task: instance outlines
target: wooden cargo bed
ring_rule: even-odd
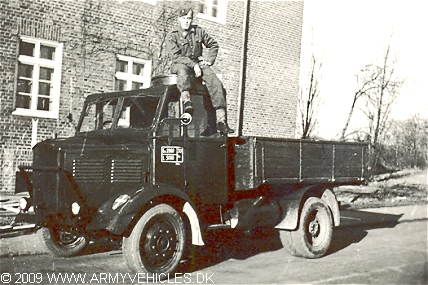
[[[367,144],[363,143],[353,142],[319,141],[263,138],[252,137],[245,139],[245,143],[235,147],[235,190],[253,189],[264,183],[327,183],[350,184],[360,183],[364,182],[366,173],[366,160]]]

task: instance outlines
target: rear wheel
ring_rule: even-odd
[[[320,198],[310,197],[305,203],[302,209],[299,222],[298,229],[294,231],[281,230],[280,235],[283,246],[291,255],[309,258],[318,258],[324,255],[330,246],[333,234],[333,224],[331,212],[325,203]]]
[[[174,273],[183,257],[186,243],[186,235],[185,226],[181,217],[177,211],[172,207],[166,204],[159,204],[146,212],[136,224],[129,237],[124,237],[123,242],[123,248],[124,258],[129,268],[135,272],[152,273],[162,273],[165,279],[170,273]]]
[[[67,232],[58,229],[52,228],[43,228],[38,231],[39,238],[43,241],[46,246],[55,256],[62,257],[69,257],[77,255],[81,253],[88,244],[89,242],[85,237],[81,236],[77,236]]]

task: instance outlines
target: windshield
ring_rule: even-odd
[[[114,128],[128,128],[145,129],[149,128],[153,125],[157,108],[159,101],[159,97],[145,96],[147,97],[135,96],[133,97],[106,99],[101,99],[88,104],[83,112],[84,112],[79,129],[79,132],[88,132],[98,130],[108,130]]]

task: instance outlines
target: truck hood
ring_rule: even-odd
[[[148,144],[147,140],[148,136],[147,134],[140,132],[134,134],[129,132],[123,133],[117,132],[99,131],[101,132],[85,133],[80,133],[73,137],[65,138],[48,139],[37,144],[34,148],[41,148],[60,149],[65,151],[78,149],[83,152],[86,152],[92,150],[123,150],[138,149],[144,153],[148,153]]]

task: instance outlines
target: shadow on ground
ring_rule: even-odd
[[[183,264],[183,272],[189,272],[198,271],[230,259],[246,259],[260,253],[282,249],[282,245],[278,231],[272,230],[260,230],[247,233],[222,230],[224,231],[212,233],[205,239],[206,243],[206,247],[195,247],[190,253],[190,257],[187,262]],[[342,211],[341,226],[335,229],[332,243],[327,255],[337,252],[344,249],[352,244],[360,242],[367,236],[368,230],[380,228],[394,228],[398,223],[402,215],[395,215],[353,210]]]
[[[241,231],[223,230],[219,230],[210,232],[204,237],[205,247],[190,246],[189,252],[189,258],[181,264],[178,272],[188,272],[199,271],[227,260],[232,259],[242,260],[266,252],[274,251],[282,249],[282,244],[280,238],[279,232],[273,229],[268,230],[264,229],[259,229],[246,233]],[[394,228],[398,223],[402,215],[397,215],[377,213],[355,210],[343,210],[341,213],[341,223],[340,227],[335,229],[331,246],[327,254],[328,255],[344,249],[352,244],[358,243],[366,237],[369,230],[380,228]],[[121,239],[112,240],[106,239],[89,244],[81,255],[90,255],[117,250],[121,250]]]
[[[352,244],[359,242],[367,236],[368,230],[380,228],[393,228],[398,224],[402,214],[397,215],[389,214],[384,214],[365,211],[351,210],[341,211],[341,225],[335,229],[331,246],[327,254],[332,254],[345,248]]]

